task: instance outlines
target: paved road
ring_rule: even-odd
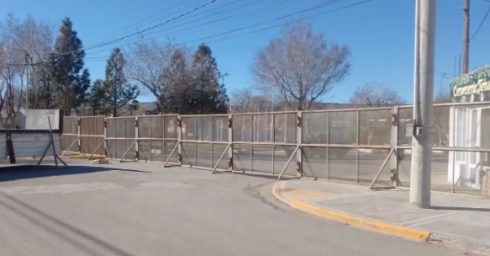
[[[0,176],[0,255],[31,256],[69,255],[74,256],[91,255],[100,256],[104,255],[133,256],[157,255],[178,256],[187,255],[268,256],[327,255],[360,256],[425,255],[437,256],[458,255],[448,249],[388,236],[343,225],[291,209],[275,200],[270,193],[272,179],[235,174],[222,174],[212,175],[206,171],[178,167],[162,170],[161,163],[124,163],[102,168],[72,167],[65,169],[12,174],[4,173]],[[126,168],[126,170],[115,170],[115,166]]]

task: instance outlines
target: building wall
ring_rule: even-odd
[[[50,129],[49,125],[48,118],[49,117],[51,124],[51,130],[60,130],[60,109],[32,109],[24,110],[26,109],[21,109],[18,116],[18,122],[19,129],[23,129],[46,130]]]
[[[50,134],[46,131],[41,132],[25,133],[16,133],[12,134],[12,139],[14,151],[16,157],[42,156],[47,147],[50,145]],[[55,146],[55,150],[56,154],[60,154],[61,151],[60,138],[58,133],[53,133],[53,138]],[[51,156],[53,155],[53,150],[49,149],[46,153],[46,155]]]

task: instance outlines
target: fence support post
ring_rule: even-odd
[[[107,135],[107,121],[105,115],[104,117],[104,136],[103,141],[104,151],[104,155],[106,159],[108,155],[107,148],[107,139],[106,141]]]
[[[135,147],[135,160],[137,161],[141,160],[139,158],[139,117],[137,116],[135,116],[134,125],[135,123],[135,142],[136,140]]]
[[[77,137],[78,151],[80,155],[81,153],[81,138],[80,140],[81,132],[81,121],[80,117],[77,117],[77,129],[78,139]]]
[[[233,115],[229,113],[228,118],[228,159],[228,169],[230,172],[233,171],[234,164],[233,161]]]
[[[393,155],[391,158],[390,164],[391,168],[391,178],[392,186],[396,187],[396,186],[400,185],[398,183],[398,170],[400,158],[400,153],[398,149],[398,138],[399,116],[399,108],[396,106],[392,108],[392,113],[391,134],[391,146],[394,151],[393,150]]]
[[[296,121],[296,127],[297,125],[296,132],[296,141],[298,146],[298,150],[296,152],[297,168],[297,175],[298,177],[302,177],[303,167],[303,162],[302,164],[303,157],[302,152],[303,154],[302,146],[301,148],[302,142],[302,112],[298,110],[297,114]]]
[[[357,119],[356,123],[357,127],[356,132],[356,138],[357,146],[358,146],[356,150],[356,183],[359,183],[360,181],[360,146],[359,148],[360,142],[360,119],[360,112],[361,111],[357,110],[356,115],[356,119]]]
[[[275,143],[276,141],[275,136],[276,138],[275,127],[275,115],[272,111],[271,116],[272,117],[271,124],[271,130],[272,128],[271,135],[271,141],[274,143],[272,147],[273,151],[272,156],[272,172],[273,176],[275,174],[274,169],[275,171],[275,156],[276,148]]]
[[[177,132],[177,148],[178,158],[178,162],[181,167],[182,164],[182,146],[181,142],[182,138],[182,120],[180,115],[177,115],[177,125],[178,123]]]

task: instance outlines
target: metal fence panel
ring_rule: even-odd
[[[62,151],[74,152],[78,152],[78,142],[77,144],[78,139],[78,135],[74,135],[64,134],[61,137],[61,147]]]
[[[91,117],[79,117],[80,123],[80,153],[83,154],[89,155],[93,154],[98,155],[104,155],[104,147],[98,147],[104,140],[105,135],[104,134],[104,126],[105,118],[102,116],[93,116]]]
[[[77,142],[78,140],[78,117],[64,117],[63,124],[63,132],[61,138],[61,147],[62,151],[77,152],[79,151]]]
[[[186,117],[184,116],[181,118],[182,122],[182,139],[185,140],[196,140],[197,138],[197,134],[196,136],[197,130],[197,121],[195,117]]]
[[[296,113],[276,113],[274,116],[274,141],[280,143],[297,143],[296,136],[296,131],[297,127],[296,122]]]
[[[218,164],[218,161],[219,159],[224,152],[225,148],[226,150],[227,145],[223,144],[213,144],[212,147],[213,152],[212,159],[213,167],[216,166],[217,166],[218,169],[227,170],[228,170],[228,158],[225,152],[225,155]]]
[[[369,185],[377,174],[383,163],[390,153],[390,149],[379,149],[363,148],[359,148],[359,163],[358,168],[359,172],[358,177],[358,183]],[[377,185],[387,187],[392,185],[391,178],[391,168],[389,164],[388,164],[383,167],[377,181]]]
[[[228,117],[220,116],[215,116],[217,117],[212,117],[212,141],[228,141]]]
[[[303,119],[303,125],[302,129],[303,143],[308,144],[328,144],[328,139],[329,118],[330,112],[323,112],[317,113],[313,112],[311,113],[305,112],[302,117]]]
[[[182,164],[184,165],[193,166],[197,166],[197,143],[193,143],[183,142],[182,145]]]
[[[358,148],[329,148],[328,153],[328,178],[334,180],[339,180],[353,182],[358,182],[358,174],[357,170],[358,166],[357,155]]]
[[[166,115],[168,116],[164,116],[164,138],[167,139],[177,139],[178,137],[178,116],[176,115]]]
[[[253,161],[252,162],[252,170],[255,172],[259,172],[263,173],[272,174],[273,156],[274,153],[272,145],[253,145],[252,156]]]
[[[358,112],[356,111],[343,111],[341,112],[331,112],[329,118],[329,122],[328,127],[329,131],[328,138],[329,144],[358,144],[358,120],[357,122]]]
[[[233,153],[233,162],[234,166],[233,169],[237,171],[247,172],[251,172],[252,170],[252,145],[248,144],[234,144]]]
[[[287,176],[297,176],[297,169],[296,160],[294,156],[293,157],[292,161],[288,162],[289,159],[292,153],[293,153],[294,147],[292,148],[289,146],[275,146],[274,155],[274,159],[273,164],[274,166],[273,170],[273,174],[278,175],[284,170],[284,175]]]
[[[196,140],[205,141],[212,141],[212,136],[213,132],[212,131],[213,127],[212,118],[211,116],[201,116],[203,117],[199,117],[195,118],[197,125],[196,124],[197,130],[197,136]]]
[[[251,142],[252,140],[252,115],[241,114],[239,115],[233,115],[232,119],[233,121],[232,125],[233,127],[233,141],[236,142]]]
[[[81,153],[90,154],[106,139],[107,157],[120,158],[127,152],[125,159],[139,159],[165,162],[178,144],[182,151],[175,150],[169,162],[178,162],[178,152],[182,153],[182,164],[210,169],[216,166],[227,171],[229,161],[226,149],[232,145],[233,170],[278,175],[283,171],[286,176],[297,176],[298,156],[302,156],[302,176],[370,184],[381,168],[377,185],[392,186],[397,178],[396,185],[408,187],[410,180],[412,135],[407,133],[407,129],[413,122],[413,110],[411,106],[400,106],[393,108],[368,108],[291,112],[237,113],[230,114],[232,127],[228,128],[229,115],[166,115],[137,117],[138,130],[135,125],[135,117],[106,118],[102,117],[80,117],[80,127],[76,117],[65,117],[62,141],[62,146],[65,150],[73,143],[80,141]],[[439,104],[434,106],[432,131],[433,136],[432,173],[432,185],[433,189],[464,193],[479,193],[482,187],[481,182],[490,169],[490,134],[485,130],[490,124],[490,103]],[[400,161],[396,164],[395,154],[387,159],[389,152],[396,149]],[[103,154],[105,147],[101,147],[95,154]],[[297,129],[301,129],[301,137],[297,137]],[[233,134],[232,141],[228,138],[230,130]],[[104,135],[104,119],[107,127]],[[398,110],[393,117],[393,110]]]
[[[63,124],[63,134],[79,135],[78,134],[78,117],[64,117]]]
[[[360,116],[359,123],[359,143],[362,145],[391,145],[391,110],[370,110],[368,111],[359,111]]]
[[[303,147],[303,175],[306,177],[313,177],[321,179],[329,179],[328,172],[328,160],[327,162],[328,154],[328,148],[324,147]],[[321,115],[322,117],[326,115]],[[322,114],[326,113],[321,113]]]

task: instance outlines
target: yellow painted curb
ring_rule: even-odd
[[[85,155],[77,155],[75,156],[71,156],[68,158],[73,159],[89,159],[89,156]],[[92,156],[90,159],[90,160],[105,159],[105,157],[103,156]]]
[[[275,183],[273,186],[272,192],[273,194],[276,198],[280,196],[280,190],[278,184],[279,183]]]
[[[354,226],[374,230],[388,234],[419,241],[428,241],[430,234],[430,232],[387,223],[339,212],[309,204],[304,202],[292,199],[288,200],[282,196],[277,182],[273,187],[272,192],[276,198],[292,207],[309,213]]]

